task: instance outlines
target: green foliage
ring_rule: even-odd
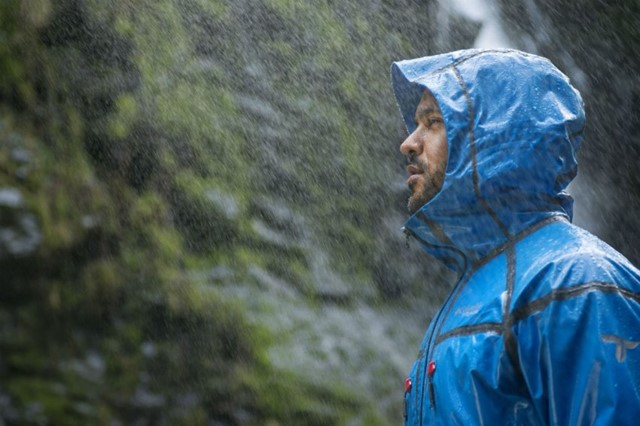
[[[393,108],[385,79],[392,52],[407,50],[411,43],[370,8],[324,2],[314,5],[281,0],[228,2],[216,1],[94,1],[7,0],[0,3],[0,184],[22,201],[2,219],[34,217],[39,238],[31,251],[0,254],[4,278],[0,308],[0,398],[12,407],[5,421],[20,424],[272,424],[387,424],[390,420],[375,402],[390,389],[375,390],[334,379],[318,383],[301,372],[275,367],[270,350],[274,344],[296,340],[260,320],[228,290],[283,284],[298,304],[313,306],[352,294],[366,294],[378,302],[386,295],[363,290],[387,238],[379,233],[380,207],[388,201],[390,174],[371,174],[372,163],[387,161],[391,148],[382,129],[393,121],[385,111]],[[352,285],[333,296],[323,280],[334,272]],[[259,299],[264,315],[277,315],[281,309]],[[214,268],[224,271],[216,278],[204,271]]]
[[[375,425],[396,423],[401,409],[400,381],[412,357],[403,345],[418,340],[428,309],[414,301],[444,292],[443,288],[425,288],[425,282],[441,281],[441,273],[405,250],[398,234],[402,204],[391,185],[401,167],[392,163],[403,134],[387,78],[390,61],[428,54],[433,44],[432,2],[367,1],[225,0],[100,1],[4,0],[0,2],[0,150],[0,225],[23,245],[0,245],[1,292],[0,303],[0,424],[327,425]],[[622,2],[625,6],[605,11],[591,35],[595,43],[616,28],[624,68],[633,71],[633,48],[637,45],[636,2]],[[388,303],[400,318],[389,326],[368,322],[388,316]],[[408,306],[419,312],[414,334]],[[554,3],[551,18],[566,23]],[[581,28],[583,18],[559,28]],[[382,352],[387,334],[392,335],[389,352]],[[597,56],[579,46],[577,56]],[[358,317],[359,308],[370,305],[372,310]],[[406,367],[389,361],[407,357]]]

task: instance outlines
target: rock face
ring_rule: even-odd
[[[40,244],[42,237],[35,216],[26,210],[21,192],[15,188],[0,188],[0,216],[2,219],[2,223],[0,227],[0,258],[27,256],[33,254]]]
[[[36,216],[29,211],[20,188],[12,186],[0,186],[0,259],[29,256],[35,253],[42,240],[42,235]],[[0,117],[0,136],[2,143],[0,147],[0,155],[4,159],[5,172],[19,184],[23,184],[33,172],[35,167],[32,155],[26,146],[27,142],[18,131],[14,129],[10,120]]]
[[[527,11],[529,20],[544,18],[545,33],[534,33],[504,1],[480,13],[461,9],[466,2],[342,2],[308,5],[284,0],[186,1],[99,2],[6,0],[0,4],[0,189],[0,287],[0,423],[81,424],[124,423],[252,425],[263,424],[395,424],[401,413],[402,384],[428,320],[448,290],[449,274],[413,247],[406,249],[400,229],[404,219],[405,192],[398,146],[405,136],[387,79],[390,61],[469,46],[499,27],[514,46],[550,54],[584,85],[587,105],[612,91],[625,100],[624,107],[634,109],[633,50],[639,42],[624,12],[633,2],[620,2],[619,22],[601,21],[599,62],[580,52],[595,36],[552,44],[571,15],[540,2],[539,9]],[[608,182],[620,181],[629,198],[616,198],[611,206],[636,205],[637,185],[607,157],[610,152],[625,165],[637,146],[637,127],[632,119],[600,124],[599,115],[611,111],[593,102],[593,134],[629,141],[612,150],[587,151],[585,158],[609,168]],[[598,85],[611,67],[604,54],[618,38],[625,39],[621,82]],[[591,185],[595,206],[604,206],[603,190]],[[607,233],[626,244],[628,234]],[[634,259],[633,244],[623,245]],[[634,221],[621,213],[621,224]],[[589,218],[599,224],[595,209]]]

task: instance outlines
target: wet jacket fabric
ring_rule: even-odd
[[[512,50],[468,50],[393,63],[391,73],[394,92],[408,131],[415,130],[414,113],[424,89],[430,90],[442,111],[448,139],[449,156],[442,190],[405,222],[405,230],[426,250],[460,275],[457,283],[430,325],[405,385],[405,424],[410,425],[536,425],[631,424],[640,421],[640,272],[621,255],[589,233],[571,224],[573,199],[564,191],[577,172],[576,154],[580,146],[585,117],[581,97],[557,68],[544,58]]]

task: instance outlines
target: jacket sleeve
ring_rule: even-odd
[[[531,313],[513,326],[518,343],[518,358],[527,390],[543,423],[557,425],[629,424],[640,420],[640,294],[629,289],[637,287],[637,278],[633,276],[625,282],[616,284],[599,281],[594,281],[553,290],[535,303],[531,303]]]

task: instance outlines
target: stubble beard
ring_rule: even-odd
[[[413,214],[417,211],[432,198],[436,194],[431,194],[432,191],[429,190],[429,186],[428,182],[423,189],[414,191],[409,197],[407,203],[407,208],[410,214]]]
[[[435,173],[430,173],[428,168],[425,164],[421,164],[421,169],[425,171],[421,177],[422,181],[417,183],[412,187],[410,189],[412,192],[407,201],[407,208],[410,214],[412,215],[420,209],[424,205],[434,198],[436,194],[440,191],[444,178],[444,170],[436,170]]]

